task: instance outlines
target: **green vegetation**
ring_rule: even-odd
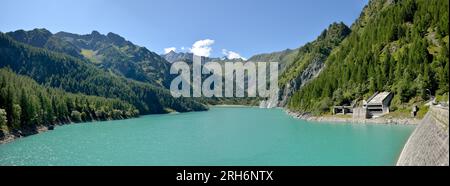
[[[342,42],[340,46],[333,50],[325,63],[325,67],[318,77],[313,80],[293,95],[289,102],[288,107],[293,110],[318,114],[329,112],[331,106],[350,102],[356,99],[365,99],[377,91],[389,91],[394,93],[392,107],[401,109],[410,104],[412,99],[420,102],[429,99],[428,88],[433,95],[442,95],[447,93],[449,88],[448,17],[449,2],[445,0],[435,0],[431,1],[419,0],[411,0],[395,1],[381,0],[379,1],[370,1],[368,6],[364,10],[360,17],[352,27],[352,33]]]
[[[427,112],[428,114],[429,106],[421,105],[423,106],[420,106],[417,114],[417,118],[422,119],[426,114]]]
[[[448,92],[442,95],[438,95],[436,98],[436,102],[445,102],[449,101],[449,93]]]
[[[91,50],[83,49],[81,49],[81,55],[82,55],[87,59],[94,63],[94,64],[98,64],[101,63],[100,60],[97,59],[101,57],[97,56],[96,56],[95,52]]]
[[[212,97],[210,98],[201,98],[195,99],[198,101],[206,105],[240,105],[255,106],[259,106],[260,99],[259,98],[251,97],[237,98],[233,97],[231,98],[223,97],[217,98],[219,97]]]
[[[0,128],[4,133],[16,129],[23,129],[25,128],[32,129],[37,126],[58,124],[59,123],[66,123],[71,121],[78,122],[97,120],[122,119],[134,117],[138,116],[139,112],[135,107],[128,103],[117,99],[110,99],[94,96],[88,96],[81,94],[76,94],[68,93],[60,89],[52,88],[47,88],[39,84],[30,78],[25,76],[17,75],[9,69],[3,69],[0,69]]]

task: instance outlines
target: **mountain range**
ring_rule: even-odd
[[[204,110],[206,107],[201,104],[191,100],[183,99],[176,99],[171,96],[168,90],[160,86],[134,80],[113,72],[109,69],[104,69],[94,64],[89,60],[85,60],[60,52],[54,52],[44,48],[40,48],[16,41],[6,34],[0,34],[0,58],[1,60],[0,67],[7,67],[16,73],[23,75],[29,76],[39,83],[49,87],[60,88],[68,92],[79,93],[104,97],[109,98],[118,98],[133,104],[142,114],[157,113],[163,113],[169,110],[173,110],[181,112],[196,110]]]
[[[172,63],[179,61],[182,61],[191,63],[193,60],[193,53],[185,52],[178,52],[170,51],[170,52],[166,54],[162,54],[161,56],[169,62]],[[220,57],[222,58],[216,57],[206,57],[202,56],[202,63],[211,62],[217,62],[221,63],[228,62],[244,62],[246,61],[240,58],[230,59],[229,59],[226,57]]]
[[[5,33],[15,40],[32,46],[46,49],[51,51],[63,53],[85,61],[89,61],[99,68],[113,73],[128,78],[158,86],[162,86],[166,85],[167,74],[170,64],[159,55],[143,47],[138,46],[118,35],[110,32],[105,36],[94,30],[91,34],[81,35],[65,32],[60,32],[53,34],[49,31],[45,29],[35,29],[30,31],[21,30]]]

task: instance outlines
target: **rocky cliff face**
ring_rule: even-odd
[[[193,54],[189,53],[181,53],[183,52],[178,53],[173,51],[170,51],[169,53],[161,55],[161,56],[169,62],[172,63],[179,61],[193,61]]]
[[[278,93],[278,97],[272,97],[266,100],[260,102],[260,108],[264,108],[283,107],[287,104],[289,99],[295,91],[299,90],[301,87],[318,75],[321,71],[323,69],[325,60],[320,58],[315,58],[302,73],[290,81],[285,85],[279,89]],[[272,92],[272,95],[276,95],[276,93]]]
[[[323,69],[325,60],[320,58],[315,58],[317,59],[313,59],[311,64],[309,64],[306,68],[300,75],[288,82],[285,86],[280,89],[281,90],[279,99],[280,99],[278,106],[284,107],[288,102],[288,100],[292,95],[294,92],[298,90],[309,81],[311,80],[318,75],[321,71]]]

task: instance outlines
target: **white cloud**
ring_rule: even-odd
[[[176,47],[168,47],[170,48],[165,48],[164,50],[164,54],[166,54],[172,51],[176,52]]]
[[[189,53],[191,49],[191,48],[183,46],[180,48],[180,52],[187,53]]]
[[[190,48],[190,52],[198,56],[202,56],[209,57],[211,53],[212,50],[211,45],[214,44],[215,41],[210,39],[204,39],[206,40],[201,40],[197,41],[193,44],[191,50]]]
[[[229,59],[241,59],[245,60],[247,59],[243,57],[238,53],[231,51],[225,50],[227,49],[222,49],[222,53]]]

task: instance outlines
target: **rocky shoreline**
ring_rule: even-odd
[[[0,145],[8,143],[13,141],[16,139],[25,137],[45,132],[50,130],[54,130],[57,126],[60,126],[72,124],[78,124],[78,122],[75,122],[68,118],[67,119],[63,121],[55,122],[53,124],[36,126],[35,127],[23,128],[19,130],[15,130],[6,132],[0,129]],[[110,118],[109,118],[104,120],[99,120],[85,121],[88,122],[93,122],[106,121],[115,120]],[[125,119],[127,118],[124,118],[120,119],[114,119],[116,120],[120,120]],[[126,119],[130,119],[132,118],[128,118]]]
[[[37,134],[51,130],[55,127],[53,126],[37,126],[36,128],[32,129],[25,129],[12,132],[10,132],[4,133],[0,131],[0,144],[5,144],[13,141],[16,139],[26,137],[32,135]]]
[[[346,118],[331,116],[314,116],[308,113],[302,113],[294,112],[289,110],[285,110],[286,113],[291,116],[297,119],[300,119],[308,121],[325,122],[351,123],[368,124],[382,124],[387,125],[385,124],[396,125],[417,125],[419,124],[421,120],[413,118],[384,118],[384,117],[369,119],[364,119]]]

